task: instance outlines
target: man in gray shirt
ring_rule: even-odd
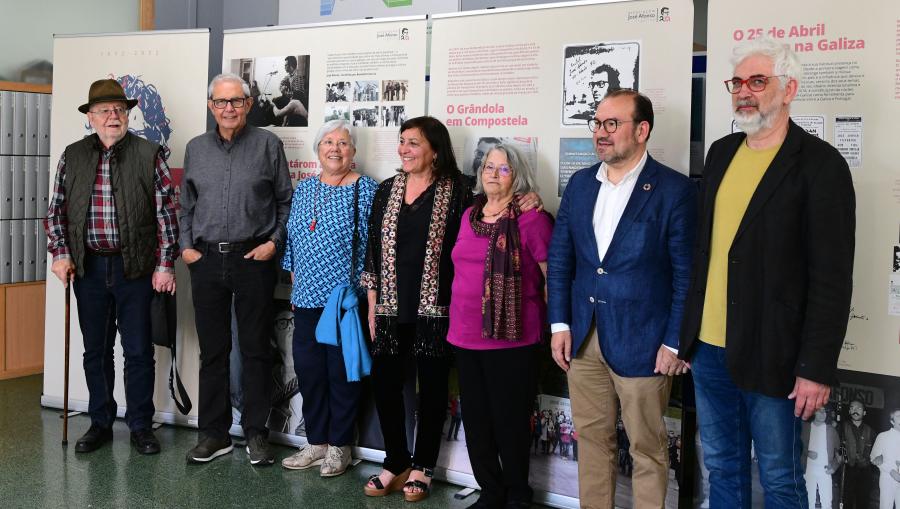
[[[282,141],[272,133],[247,124],[247,116],[253,101],[248,85],[237,75],[223,73],[210,82],[208,106],[217,123],[216,129],[192,139],[186,147],[179,219],[181,234],[182,258],[189,267],[201,361],[199,384],[198,425],[200,433],[197,445],[187,455],[188,462],[207,462],[233,450],[229,432],[232,420],[229,384],[229,356],[232,342],[229,317],[233,306],[238,328],[238,341],[242,358],[241,380],[244,403],[242,423],[251,465],[271,464],[275,459],[268,445],[266,424],[272,387],[272,362],[267,331],[271,330],[273,294],[277,276],[276,255],[285,241],[292,188]]]

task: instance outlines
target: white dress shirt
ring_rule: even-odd
[[[616,185],[608,180],[608,168],[605,162],[600,165],[596,177],[601,184],[593,212],[592,223],[598,249],[598,257],[602,261],[609,247],[619,222],[623,214],[639,176],[645,165],[648,157],[646,149],[635,167],[628,171]],[[551,328],[551,333],[570,330],[569,324],[563,323],[552,323]]]

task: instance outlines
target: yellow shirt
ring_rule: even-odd
[[[716,195],[710,246],[710,258],[702,320],[698,337],[703,342],[724,348],[726,341],[728,255],[736,233],[745,213],[750,200],[763,176],[779,149],[780,145],[765,150],[754,150],[742,143],[727,169]]]

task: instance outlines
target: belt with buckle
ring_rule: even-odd
[[[264,242],[264,240],[255,240],[236,242],[205,242],[209,249],[211,249],[221,254],[226,254],[238,252],[242,253],[247,252],[258,246]]]

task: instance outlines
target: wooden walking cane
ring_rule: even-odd
[[[67,280],[64,282],[65,292],[64,331],[64,404],[62,445],[67,446],[68,397],[69,381],[69,366],[70,344],[70,299],[71,289],[70,291],[71,280],[67,272],[66,277]]]

